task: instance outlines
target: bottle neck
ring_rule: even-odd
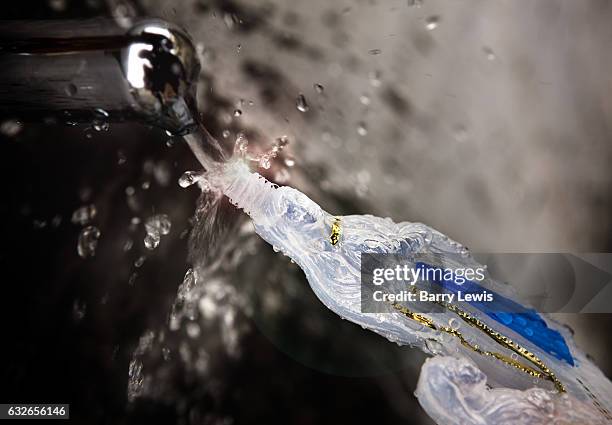
[[[257,222],[257,219],[262,217],[265,211],[265,206],[267,198],[272,195],[277,186],[267,180],[259,174],[251,172],[246,164],[241,161],[233,161],[225,164],[224,170],[220,180],[220,188],[233,205],[244,210],[247,214]]]

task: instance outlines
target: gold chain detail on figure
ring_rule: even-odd
[[[420,314],[416,313],[397,303],[391,303],[392,307],[406,316],[434,330],[441,331],[452,335],[458,338],[462,345],[481,355],[493,357],[533,377],[551,381],[559,392],[565,392],[565,388],[552,371],[534,354],[493,329],[478,319],[463,311],[454,305],[442,302],[439,302],[439,304],[458,315],[463,321],[483,332],[499,344],[520,356],[536,366],[535,368],[526,365],[503,354],[482,349],[477,345],[468,342],[462,334],[457,330],[450,327],[437,325],[434,321]]]
[[[340,239],[342,231],[341,230],[341,218],[337,216],[336,216],[333,223],[332,224],[331,229],[331,233],[329,239],[330,242],[332,246],[333,246],[337,245]]]

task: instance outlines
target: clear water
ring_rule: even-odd
[[[171,222],[166,214],[156,214],[156,215],[149,217],[145,222],[146,235],[144,239],[144,244],[147,249],[152,250],[158,247],[162,236],[167,235],[171,229]]]
[[[98,228],[94,226],[87,226],[81,230],[78,239],[77,248],[77,252],[80,257],[84,258],[96,256],[95,255],[98,244],[98,241],[101,234]]]

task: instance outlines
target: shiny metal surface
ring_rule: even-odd
[[[193,44],[186,33],[166,22],[159,20],[141,22],[131,29],[128,33],[133,41],[121,50],[121,66],[140,113],[149,120],[177,134],[183,134],[189,132],[196,126],[197,118],[192,111],[196,111],[195,102],[195,89],[200,67]]]
[[[90,122],[97,118],[96,111],[104,111],[104,118],[110,121],[124,121],[139,120],[165,129],[176,134],[184,134],[195,127],[196,117],[189,110],[195,110],[195,84],[200,68],[194,47],[187,34],[175,26],[161,20],[142,19],[127,31],[107,19],[95,19],[84,21],[21,21],[5,23],[0,31],[0,116],[28,121],[61,122],[72,124]]]

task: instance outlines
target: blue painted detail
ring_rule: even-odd
[[[452,276],[447,280],[445,275],[440,279],[436,279],[437,275],[429,281],[437,284],[450,293],[457,294],[460,290],[463,295],[468,294],[484,294],[488,293],[493,295],[493,301],[489,302],[475,301],[465,301],[470,305],[481,311],[499,323],[513,330],[549,354],[574,367],[574,360],[562,335],[557,331],[548,327],[546,323],[534,309],[525,307],[506,297],[491,290],[484,288],[475,282],[466,279],[462,284],[456,283],[456,277]],[[418,261],[415,267],[425,269],[435,270],[439,268]]]

